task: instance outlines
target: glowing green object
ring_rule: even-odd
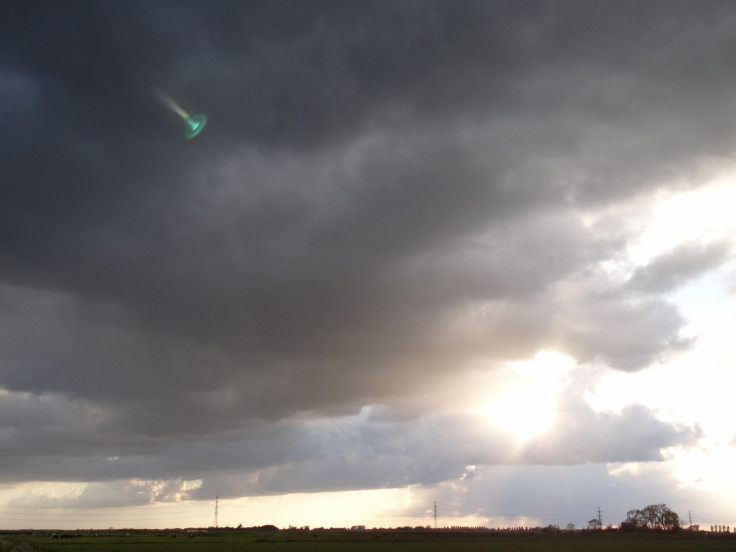
[[[206,115],[201,113],[192,116],[185,119],[185,125],[184,134],[185,138],[190,139],[196,137],[203,129],[207,121]]]
[[[154,92],[160,101],[185,121],[184,135],[186,139],[191,139],[197,136],[203,129],[207,121],[207,116],[201,113],[190,116],[188,112],[183,109],[178,103],[165,93],[159,90],[155,90]]]

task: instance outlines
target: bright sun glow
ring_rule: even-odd
[[[511,386],[501,392],[489,403],[482,407],[482,411],[498,426],[515,434],[519,440],[528,440],[547,429],[554,420],[557,394],[562,384],[563,376],[575,365],[571,357],[542,350],[530,361],[511,363],[510,367],[513,377]]]
[[[696,242],[704,244],[721,239],[731,239],[736,231],[732,208],[736,198],[736,173],[730,172],[708,185],[696,190],[660,198],[652,209],[653,220],[628,252],[630,258],[636,265],[644,265],[652,259],[679,244]]]
[[[512,432],[520,439],[525,440],[532,438],[546,429],[550,424],[554,415],[555,404],[554,397],[547,396],[538,389],[529,389],[521,387],[506,392],[484,408],[485,413],[499,426]]]

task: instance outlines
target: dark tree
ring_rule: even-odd
[[[680,529],[680,521],[679,516],[663,503],[658,505],[649,505],[642,509],[631,510],[627,513],[627,517],[620,525],[621,530],[625,531],[648,530],[654,530],[675,531]]]

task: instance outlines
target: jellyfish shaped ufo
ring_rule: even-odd
[[[159,90],[156,90],[156,95],[161,102],[184,120],[185,125],[184,130],[184,137],[190,140],[200,134],[207,122],[207,116],[202,113],[191,115],[186,111],[174,100],[171,97]]]
[[[185,138],[190,139],[196,137],[203,129],[207,121],[207,118],[205,114],[200,113],[186,118],[185,121],[185,125],[184,134]]]

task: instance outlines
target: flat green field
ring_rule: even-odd
[[[616,532],[539,534],[475,532],[447,532],[441,531],[409,532],[393,531],[379,532],[283,531],[262,533],[240,532],[198,534],[192,539],[185,533],[147,533],[143,532],[83,534],[68,538],[53,537],[51,533],[23,534],[19,533],[0,535],[0,552],[121,552],[125,551],[148,552],[233,552],[237,551],[296,552],[342,551],[349,552],[474,552],[478,551],[499,552],[559,552],[668,551],[682,552],[695,551],[736,551],[736,537],[729,535],[714,535],[685,533],[673,534],[620,534]]]

